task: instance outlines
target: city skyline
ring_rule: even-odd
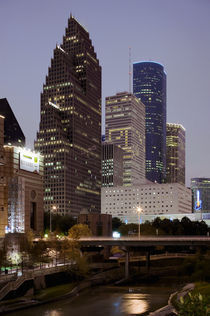
[[[7,98],[20,125],[26,137],[27,145],[32,147],[39,124],[40,93],[50,59],[56,43],[61,44],[63,31],[71,12],[89,31],[100,63],[102,67],[103,81],[102,79],[103,91],[102,100],[103,106],[105,97],[129,89],[128,66],[128,51],[131,46],[132,62],[150,60],[162,63],[167,74],[167,122],[182,124],[186,129],[186,167],[187,171],[186,180],[188,186],[191,177],[210,177],[208,162],[210,155],[210,150],[207,145],[210,132],[208,126],[210,92],[208,88],[210,75],[210,66],[208,60],[210,52],[210,47],[207,40],[210,23],[208,18],[210,10],[210,3],[206,1],[177,1],[173,3],[165,0],[155,1],[120,1],[101,3],[94,1],[86,3],[82,1],[57,1],[31,2],[20,0],[19,2],[9,1],[0,3],[0,37],[3,44],[0,53],[0,67],[1,71],[0,82],[1,90],[0,98]]]

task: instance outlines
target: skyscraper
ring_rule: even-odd
[[[133,92],[136,97],[143,102],[145,106],[146,116],[146,178],[151,181],[161,183],[165,181],[166,163],[166,75],[163,66],[154,62],[138,62],[133,64]]]
[[[7,145],[19,146],[24,147],[25,143],[25,137],[19,124],[8,102],[6,98],[2,98],[1,100],[0,98],[0,115],[4,116],[4,144]]]
[[[51,62],[41,96],[41,116],[40,127],[35,144],[35,148],[39,150],[44,156],[45,161],[44,170],[44,194],[45,210],[50,212],[52,208],[62,215],[67,213],[71,215],[76,216],[84,209],[95,212],[100,211],[101,162],[101,68],[88,33],[72,15],[68,20],[68,24],[62,44],[54,49],[54,55]]]
[[[104,142],[102,144],[102,187],[122,186],[123,184],[123,157],[124,151],[119,147],[116,144]]]
[[[166,182],[169,183],[180,183],[185,185],[185,130],[183,126],[179,124],[167,123],[166,128]]]
[[[123,185],[132,185],[141,183],[145,181],[145,107],[143,103],[132,94],[127,92],[123,92],[106,98],[106,141],[116,144],[124,150],[123,159]]]

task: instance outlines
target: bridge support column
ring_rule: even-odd
[[[146,262],[147,272],[151,271],[150,270],[150,249],[149,249],[146,254]]]
[[[129,277],[129,252],[127,249],[125,253],[126,254],[125,261],[125,279],[128,279]]]

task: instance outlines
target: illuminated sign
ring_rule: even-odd
[[[39,173],[39,155],[29,151],[21,151],[20,154],[20,169],[25,170],[31,172],[35,172]]]
[[[112,235],[114,239],[115,238],[120,238],[121,236],[119,232],[115,231],[114,231]]]
[[[196,194],[195,209],[196,211],[201,210],[202,206],[202,201],[200,199],[200,191],[198,190],[197,189]]]

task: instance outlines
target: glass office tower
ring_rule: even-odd
[[[62,215],[67,214],[77,216],[84,209],[91,212],[100,212],[101,166],[101,68],[88,33],[82,25],[71,15],[68,24],[62,44],[54,49],[54,55],[51,62],[41,96],[41,117],[40,126],[35,145],[36,150],[40,151],[44,156],[44,197],[45,211],[54,211]]]
[[[133,92],[136,97],[144,103],[146,114],[146,178],[151,181],[160,183],[165,182],[166,172],[166,75],[163,66],[154,62],[138,62],[133,64]]]
[[[9,104],[6,98],[2,98],[1,100],[0,98],[0,115],[4,116],[4,145],[9,145],[25,147],[25,137],[21,128]]]
[[[185,129],[181,124],[167,123],[166,126],[167,126],[166,131],[167,129],[166,136],[166,182],[169,183],[180,183],[184,185],[185,185]]]

